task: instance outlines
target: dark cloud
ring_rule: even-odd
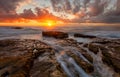
[[[64,21],[66,20],[61,17],[68,18],[68,21],[73,22],[86,22],[88,20],[92,22],[120,22],[120,0],[89,0],[50,0],[52,5],[53,11],[55,12],[62,13],[62,16],[60,17],[58,17],[51,13],[45,8],[35,7],[35,9],[29,9],[31,8],[25,9],[24,9],[22,13],[18,14],[16,11],[17,8],[21,6],[21,4],[27,3],[28,1],[32,1],[30,0],[0,0],[0,22],[7,21],[19,20],[23,19],[30,20],[38,20],[38,21],[42,19],[52,19],[57,20],[55,19],[64,20]],[[66,15],[68,14],[73,16],[73,19],[69,19],[69,16]],[[110,8],[111,7],[113,8]]]
[[[27,2],[31,0],[0,0],[0,22],[15,22],[13,21],[18,22],[27,21],[32,20],[41,21],[43,19],[59,19],[59,18],[50,13],[49,12],[49,11],[44,8],[40,9],[42,8],[36,7],[34,7],[36,8],[32,10],[36,11],[34,13],[31,9],[27,8],[29,9],[24,9],[23,12],[18,14],[16,11],[17,8],[20,7],[21,4],[29,3]]]
[[[74,22],[82,22],[80,21],[84,22],[83,21],[85,22],[87,20],[91,20],[93,22],[119,22],[118,18],[119,20],[120,18],[120,0],[114,1],[114,3],[110,3],[113,1],[111,0],[71,0],[71,1],[69,0],[69,3],[71,3],[69,6],[71,5],[70,9],[71,9],[72,14],[76,16],[77,17],[72,20]],[[59,2],[58,0],[51,0],[51,2],[53,6],[53,8],[58,9],[60,8],[58,7],[56,7],[60,4],[62,5],[61,2]],[[115,8],[113,9],[108,10],[109,7],[113,5],[116,5],[115,6],[111,8]],[[66,10],[65,8],[65,12],[64,10],[59,10],[60,13],[60,11],[62,12],[64,11],[65,13],[66,11]],[[66,0],[63,1],[64,3]],[[67,3],[66,5],[68,6]],[[63,0],[60,0],[61,1],[62,1]],[[64,7],[60,7],[62,8]],[[55,9],[54,11],[56,11]]]
[[[16,12],[17,6],[18,8],[23,1],[24,3],[24,0],[0,0],[0,22],[5,22],[3,21],[7,22],[5,21],[9,22],[10,21],[11,22],[20,18],[18,14]]]
[[[19,18],[18,14],[0,14],[0,22],[11,22],[19,19]]]
[[[93,22],[100,23],[98,22],[105,23],[116,23],[120,22],[120,16],[104,16],[106,15],[102,16],[94,17],[90,19],[92,23]]]
[[[21,4],[19,3],[25,1],[23,0],[0,0],[0,13],[2,14],[6,14],[11,13],[9,14],[13,13],[12,14],[16,13],[16,8]]]
[[[96,16],[102,14],[103,14],[104,10],[105,12],[105,8],[107,5],[107,1],[105,2],[104,0],[104,2],[101,0],[97,0],[93,3],[89,4],[88,8],[90,9],[89,13],[87,13],[91,16]]]
[[[91,0],[84,0],[83,2],[86,7],[87,3],[91,2],[89,1]]]
[[[80,9],[80,0],[70,0],[72,1],[68,0],[51,0],[51,3],[54,11],[59,12],[73,13],[75,13],[79,11]],[[73,4],[74,4],[74,5],[73,6]]]
[[[117,2],[116,13],[118,15],[120,15],[120,0],[117,0]]]
[[[73,13],[74,14],[78,12],[79,12],[81,5],[80,4],[80,0],[74,0],[73,2],[73,6],[74,6],[72,11]]]
[[[116,4],[114,5],[117,5],[113,7],[117,9],[112,10],[112,9],[103,14],[102,14],[99,12],[101,15],[94,17],[96,18],[92,17],[94,18],[91,17],[92,22],[102,22],[106,23],[104,22],[111,23],[116,23],[120,22],[120,0],[117,0]],[[104,3],[105,4],[100,7],[104,7],[103,6],[105,7],[102,9],[105,9],[101,11],[104,12],[106,7],[109,3],[111,1]],[[100,10],[100,9],[99,8],[99,10]]]
[[[43,21],[46,19],[59,20],[57,19],[61,20],[59,17],[55,16],[47,10],[46,9],[42,9],[38,7],[36,7],[35,10],[36,15],[36,19],[41,21],[43,18]]]
[[[63,3],[62,2],[61,0],[51,0],[51,3],[54,11],[58,11],[56,12],[62,11],[63,7],[64,6],[58,5]]]
[[[40,7],[36,7],[35,10],[38,17],[40,17],[45,16],[50,14],[48,10],[39,8]]]
[[[19,16],[22,18],[29,19],[35,19],[36,17],[36,16],[31,9],[24,9],[23,14],[22,12]]]

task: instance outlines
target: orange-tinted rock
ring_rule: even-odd
[[[55,57],[54,52],[51,47],[40,41],[36,40],[20,40],[12,39],[10,40],[2,40],[0,44],[0,77],[7,77],[5,76],[12,77],[28,77],[32,76],[33,77],[38,77],[36,76],[41,77],[39,76],[44,77],[66,77],[63,71],[60,71],[60,69],[63,70],[60,67],[58,70],[57,65],[58,65],[55,59]],[[39,56],[41,60],[40,61],[38,60]],[[39,73],[36,72],[40,71],[39,72]],[[43,58],[45,59],[42,59]]]

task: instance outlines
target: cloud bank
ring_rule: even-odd
[[[14,21],[18,22],[27,21],[31,20],[42,21],[49,18],[54,20],[58,20],[71,22],[75,23],[86,22],[96,22],[113,23],[119,23],[120,21],[120,0],[49,0],[50,4],[51,2],[52,11],[53,12],[48,12],[50,11],[45,8],[47,7],[43,8],[37,7],[35,5],[34,9],[29,8],[25,8],[22,13],[20,13],[18,14],[16,10],[22,6],[26,4],[29,5],[29,3],[33,2],[33,0],[0,0],[0,22],[14,22]],[[62,16],[58,15],[62,13],[63,14]],[[58,13],[55,15],[54,13]],[[73,17],[70,19],[68,18]],[[70,16],[67,16],[68,15]]]
[[[76,22],[88,22],[86,21],[95,22],[120,22],[120,0],[59,0],[61,1],[55,0],[51,0],[52,6],[54,10],[54,11],[59,12],[63,12],[63,11],[67,13],[69,13],[76,16],[77,17],[70,21],[73,22],[71,21]],[[65,8],[68,7],[70,8]]]

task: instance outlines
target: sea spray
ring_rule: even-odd
[[[88,63],[91,64],[90,61],[87,60],[79,51],[79,50],[74,47],[69,47],[66,49],[68,49],[77,56],[79,57]]]
[[[71,72],[67,66],[66,61],[65,63],[62,59],[62,56],[58,56],[57,54],[57,58],[58,64],[59,62],[61,66],[68,76],[69,77],[75,77],[73,73]]]
[[[82,46],[83,45],[79,45],[79,46],[88,52],[93,58],[93,63],[95,71],[94,72],[95,76],[97,73],[98,76],[96,77],[113,77],[114,72],[110,70],[110,68],[106,65],[103,63],[102,58],[102,54],[100,48],[98,54],[97,55],[92,52],[87,48]]]
[[[89,62],[81,53],[76,50],[78,49],[72,49],[67,47],[63,47],[58,44],[57,45],[55,41],[48,41],[44,40],[44,42],[51,46],[56,52],[56,58],[58,62],[61,66],[64,71],[67,75],[69,77],[78,77],[79,74],[79,77],[91,77],[81,68],[82,67],[78,65],[72,57],[68,56],[65,52],[69,50],[72,52],[74,52],[74,54],[78,54],[79,57],[88,62]]]
[[[75,68],[79,75],[79,77],[90,77],[81,67],[77,65],[77,64],[74,60],[73,58],[69,58],[69,61],[72,65],[73,63],[74,68]]]

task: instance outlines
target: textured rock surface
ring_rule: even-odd
[[[111,40],[105,39],[103,40],[99,40],[95,42],[88,44],[88,48],[93,52],[96,54],[100,51],[102,52],[102,59],[104,63],[105,63],[112,68],[113,68],[114,71],[118,73],[120,73],[120,40],[119,39],[117,40]]]
[[[67,51],[67,54],[73,58],[74,58],[78,65],[82,67],[87,73],[91,73],[95,70],[94,69],[93,65],[85,61],[81,58],[77,56],[73,53],[70,52],[72,51]]]
[[[38,77],[64,77],[62,76],[66,77],[64,76],[64,72],[63,74],[60,67],[58,70],[57,66],[59,66],[55,60],[54,61],[55,56],[54,58],[54,52],[51,47],[42,42],[35,40],[37,41],[33,40],[15,40],[11,39],[13,40],[1,40],[0,43],[0,77],[7,77],[5,76],[14,77],[31,77],[29,76]]]
[[[87,51],[80,47],[81,43],[80,45],[76,40],[70,39],[65,39],[58,42],[63,46],[69,46],[71,49],[73,47],[77,49],[78,53],[79,52],[92,63],[93,62],[93,58],[87,53]]]
[[[53,47],[57,47],[55,46],[50,46],[40,41],[36,40],[25,40],[13,39],[9,39],[7,40],[0,40],[0,77],[41,77],[67,77],[66,73],[65,72],[59,63],[57,62],[56,57],[56,53]],[[114,40],[102,39],[99,38],[94,41],[89,43],[79,43],[75,40],[71,39],[60,39],[54,44],[64,48],[62,50],[62,51],[58,49],[59,53],[60,52],[59,56],[66,55],[70,57],[75,60],[75,61],[87,74],[92,75],[93,73],[93,77],[96,77],[94,74],[96,62],[93,61],[95,61],[94,58],[95,55],[97,59],[97,55],[98,55],[100,51],[101,53],[102,62],[108,67],[114,71],[114,73],[112,77],[119,77],[120,75],[120,41],[119,39]],[[63,58],[62,60],[67,63],[69,60],[67,62],[67,60]],[[98,68],[99,68],[101,69],[102,68],[98,66]],[[102,77],[98,75],[97,77],[98,77]],[[68,66],[67,66],[67,67],[71,68]],[[98,64],[99,66],[99,61]],[[68,65],[70,64],[65,64]],[[87,50],[88,48],[88,52]],[[72,66],[71,64],[70,66]],[[75,72],[74,70],[73,72]],[[104,77],[106,77],[105,75]]]

